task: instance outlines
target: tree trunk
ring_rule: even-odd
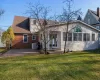
[[[66,45],[68,38],[68,27],[69,23],[67,21],[67,26],[66,30],[65,39],[64,51],[63,53],[66,53]]]
[[[47,54],[47,50],[46,43],[46,38],[45,29],[43,33],[44,39],[44,54]]]

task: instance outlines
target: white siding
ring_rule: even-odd
[[[34,33],[39,31],[39,27],[36,22],[36,26],[34,23],[34,19],[30,19],[30,29],[31,33]]]
[[[69,30],[68,28],[69,31],[73,29],[76,25],[80,25],[82,30],[82,33],[90,33],[90,38],[91,38],[93,32],[95,35],[96,39],[97,40],[93,41],[90,39],[90,41],[68,41],[67,44],[66,48],[70,50],[75,51],[87,50],[94,49],[98,48],[98,32],[96,30],[92,29],[89,27],[80,23],[74,23],[69,25]],[[47,30],[52,31],[60,31],[60,34],[56,33],[58,34],[58,40],[60,40],[58,44],[58,47],[61,48],[62,52],[64,48],[64,45],[65,41],[63,41],[63,32],[66,32],[66,25],[62,25],[64,26],[59,26],[50,28]]]

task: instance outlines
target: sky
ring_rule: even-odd
[[[65,0],[0,0],[0,8],[5,10],[5,12],[0,18],[0,28],[5,29],[6,29],[10,26],[11,26],[13,22],[14,16],[27,16],[25,13],[28,8],[27,7],[29,2],[30,4],[30,2],[34,4],[38,2],[43,5],[49,7],[50,7],[51,11],[51,15],[56,14],[54,13],[59,14],[62,12],[63,5],[64,7],[63,1]],[[100,7],[100,0],[74,0],[73,4],[73,8],[74,10],[81,9],[82,13],[83,13],[82,17],[83,19],[88,9],[90,9],[96,11],[97,7]]]

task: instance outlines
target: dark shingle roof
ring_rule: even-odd
[[[30,20],[29,19],[31,18],[19,16],[15,16],[14,19],[12,26],[14,33],[25,33],[30,34],[31,33],[30,30],[30,26],[29,22]],[[51,25],[58,24],[60,23],[55,21],[49,20],[47,20],[47,25]],[[42,24],[44,20],[42,19],[40,19],[41,24]]]
[[[100,19],[100,17],[97,16],[97,12],[89,9],[89,11],[94,17],[98,22]]]
[[[12,26],[14,33],[31,33],[29,29],[29,18],[28,17],[16,16],[15,15],[14,20]]]

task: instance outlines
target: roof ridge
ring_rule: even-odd
[[[20,16],[15,15],[14,17],[19,17],[28,18],[30,17]]]

